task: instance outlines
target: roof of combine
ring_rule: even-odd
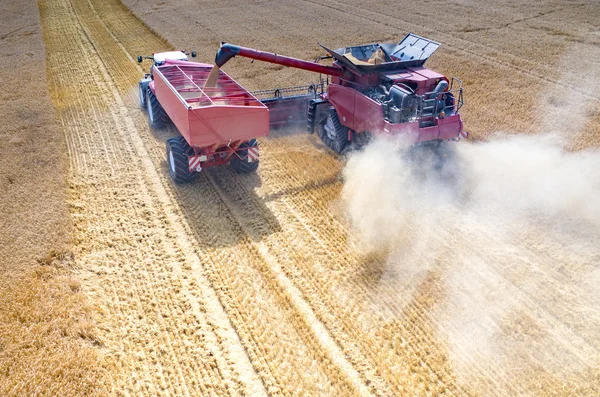
[[[409,33],[399,44],[385,44],[377,43],[365,45],[346,47],[333,50],[321,45],[325,49],[338,61],[346,67],[358,74],[365,74],[385,72],[405,69],[409,67],[413,67],[422,66],[429,57],[439,48],[440,44],[431,40]]]

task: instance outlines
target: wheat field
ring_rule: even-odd
[[[56,143],[47,150],[63,163],[47,165],[50,183],[23,187],[26,196],[2,195],[8,227],[6,242],[29,241],[21,252],[6,248],[0,290],[7,303],[0,312],[0,390],[3,395],[246,396],[518,396],[588,396],[600,394],[600,294],[596,291],[600,276],[600,49],[600,6],[591,2],[504,2],[278,1],[40,0],[27,3],[33,19],[19,23],[40,29],[22,38],[38,48],[34,76],[44,76],[34,87],[16,82],[20,96],[36,96],[50,111],[36,127]],[[158,131],[150,129],[137,101],[137,83],[149,65],[135,62],[136,56],[176,48],[196,49],[200,61],[211,62],[221,40],[310,60],[321,54],[317,42],[330,47],[400,39],[410,31],[443,43],[427,64],[431,69],[464,79],[467,106],[461,112],[473,139],[456,145],[448,179],[432,173],[416,176],[410,163],[395,150],[393,142],[379,140],[362,152],[338,157],[301,129],[277,130],[261,141],[261,165],[256,175],[238,175],[228,167],[208,168],[192,185],[175,185],[169,178],[164,151],[164,140],[178,133],[173,125]],[[223,69],[250,90],[314,83],[314,74],[235,58]],[[55,194],[34,222],[16,218],[14,204],[40,206],[35,191]],[[32,236],[32,222],[53,226]],[[19,156],[19,150],[2,146],[3,156]],[[36,151],[33,137],[20,146]],[[8,108],[12,99],[3,96],[2,106]]]

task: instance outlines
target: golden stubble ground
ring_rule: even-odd
[[[47,0],[39,2],[46,52],[48,86],[68,152],[68,208],[73,225],[73,259],[63,266],[64,254],[48,262],[75,280],[54,288],[75,295],[61,306],[85,321],[63,334],[97,347],[89,354],[102,354],[101,361],[88,361],[91,375],[109,371],[106,379],[91,377],[89,385],[131,395],[574,395],[592,395],[597,392],[598,367],[588,363],[600,344],[593,330],[599,319],[591,304],[575,304],[584,287],[575,280],[592,273],[597,259],[589,242],[566,234],[546,234],[542,224],[532,224],[457,212],[438,206],[422,213],[426,222],[393,209],[385,219],[409,219],[389,237],[399,249],[365,254],[357,245],[343,215],[349,202],[340,201],[345,160],[334,156],[310,136],[297,131],[276,131],[261,144],[261,166],[257,176],[238,176],[227,167],[205,171],[191,186],[176,186],[169,181],[164,152],[164,139],[177,133],[173,127],[151,132],[136,102],[136,84],[143,71],[133,62],[136,55],[179,47],[198,50],[200,61],[212,60],[220,40],[310,59],[320,54],[316,41],[332,46],[397,39],[409,30],[437,40],[445,45],[428,63],[433,69],[465,79],[468,104],[464,116],[475,138],[487,138],[492,132],[535,133],[555,127],[582,108],[562,93],[575,91],[582,102],[586,121],[568,141],[572,148],[595,146],[598,138],[597,91],[581,74],[594,73],[595,53],[590,50],[587,64],[572,54],[595,46],[598,8],[592,5],[453,3],[423,5],[419,3],[315,1],[255,2],[210,1],[142,2],[124,1],[136,15],[116,0]],[[234,59],[225,69],[251,90],[313,82],[313,74]],[[569,359],[567,373],[548,365],[547,357],[558,353]],[[379,176],[363,172],[353,183],[378,188]],[[89,390],[72,379],[65,379],[67,386],[84,395]],[[81,294],[94,304],[94,311],[86,307]],[[31,383],[42,390],[56,390],[37,382]],[[28,299],[34,307],[44,308],[43,303]],[[593,304],[595,294],[584,295]]]
[[[91,306],[80,290],[80,284],[72,273],[71,235],[72,225],[67,202],[67,152],[63,132],[56,123],[54,109],[48,94],[45,63],[45,53],[37,4],[34,0],[16,3],[4,2],[0,7],[0,77],[2,81],[0,96],[0,111],[2,123],[0,134],[0,303],[0,396],[104,395],[107,391],[105,373],[97,346]]]

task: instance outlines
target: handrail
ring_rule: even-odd
[[[178,99],[187,107],[185,108],[191,109],[191,107],[183,97],[172,85],[169,81],[160,70],[160,69],[153,67],[155,72],[159,74],[167,84],[167,85],[175,94]],[[167,66],[170,67],[172,66]]]

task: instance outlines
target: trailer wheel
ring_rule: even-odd
[[[349,143],[348,138],[348,129],[342,125],[335,109],[331,108],[327,117],[321,122],[319,134],[322,141],[336,153],[341,154]]]
[[[248,173],[256,171],[259,165],[259,160],[251,162],[248,161],[248,150],[241,150],[236,154],[232,155],[230,162],[231,167],[235,172],[240,173]],[[252,139],[252,140],[245,142],[240,145],[240,148],[257,147],[257,143],[256,139]]]
[[[172,179],[177,183],[186,183],[190,182],[196,178],[198,174],[197,172],[190,172],[189,169],[188,157],[194,154],[193,150],[182,136],[167,139],[166,146],[167,161],[169,168],[169,172]]]
[[[168,119],[168,117],[166,113],[153,92],[148,87],[147,94],[146,102],[146,106],[148,113],[148,117],[149,123],[152,128],[159,129],[164,127]]]
[[[142,110],[146,109],[147,104],[146,103],[146,91],[144,88],[144,87],[140,81],[139,86],[139,96],[140,106]]]

